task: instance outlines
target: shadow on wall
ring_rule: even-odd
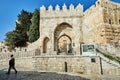
[[[16,73],[15,75],[14,71],[11,71],[11,74],[7,75],[6,72],[7,72],[6,69],[2,69],[1,71],[0,69],[0,80],[91,80],[80,76],[75,76],[64,74],[60,74],[53,72],[44,72],[30,71],[18,71],[17,75]]]

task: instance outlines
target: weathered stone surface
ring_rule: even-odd
[[[117,67],[110,63],[107,63],[110,61],[100,60],[100,58],[96,56],[89,56],[83,57],[81,54],[81,45],[82,43],[89,44],[98,44],[98,48],[101,48],[109,52],[111,52],[111,54],[116,56],[120,56],[120,46],[119,48],[120,42],[120,5],[119,3],[115,3],[111,1],[107,0],[98,0],[94,5],[84,12],[83,11],[83,7],[80,3],[79,5],[75,7],[71,4],[69,10],[65,4],[62,6],[62,10],[61,10],[59,5],[57,5],[55,10],[54,11],[52,6],[49,6],[48,10],[46,10],[46,7],[42,6],[40,9],[40,31],[40,38],[36,41],[31,44],[27,47],[23,48],[15,48],[16,51],[12,52],[8,52],[8,47],[4,45],[0,47],[0,52],[4,54],[0,54],[0,66],[8,66],[8,60],[11,54],[15,54],[14,55],[16,59],[16,67],[18,67],[39,70],[54,71],[58,71],[62,72],[66,71],[65,69],[65,65],[67,62],[67,71],[69,72],[73,72],[81,74],[98,74],[99,75],[103,73],[103,75],[115,75],[120,76],[120,69],[118,65]],[[118,80],[118,76],[117,78],[111,78],[113,77],[108,78],[105,76],[100,77],[101,79],[108,80]],[[23,76],[25,75],[20,74],[22,77],[18,79],[30,79],[33,74],[33,73],[29,72],[31,73],[29,74],[24,76],[30,76],[30,78],[24,78]],[[91,62],[91,58],[95,58],[96,62]],[[58,79],[56,73],[54,78]],[[62,76],[59,80],[63,80]],[[97,79],[99,80],[98,76],[97,78],[96,76],[95,80]],[[77,80],[74,78],[70,79],[73,80]],[[55,80],[54,79],[50,77],[51,80]],[[43,76],[46,78],[49,77],[45,74],[47,77]],[[91,75],[91,78],[95,76]],[[35,74],[34,76],[38,75],[39,74]],[[10,78],[13,79],[13,76]],[[65,79],[69,79],[70,80],[69,78],[65,78]],[[35,78],[33,77],[33,79],[37,79]],[[43,78],[40,80],[44,80]],[[94,79],[90,78],[93,80],[95,79],[93,78]],[[117,48],[116,46],[117,43]],[[4,80],[4,76],[3,79]]]
[[[120,38],[119,40],[120,34],[120,28],[119,30],[120,26],[120,5],[117,3],[107,0],[98,0],[95,5],[94,5],[84,12],[84,21],[83,21],[85,26],[87,27],[87,31],[88,31],[87,33],[83,31],[84,35],[83,33],[84,37],[83,35],[84,39],[83,37],[84,41],[82,42],[93,43],[106,44],[104,43],[112,44],[110,43],[116,44],[120,44]]]
[[[69,72],[73,72],[85,74],[89,74],[93,73],[96,74],[100,74],[100,68],[99,61],[100,63],[99,58],[100,57],[79,57],[81,56],[76,57],[78,56],[74,57],[75,56],[64,57],[60,56],[62,57],[58,56],[59,57],[55,56],[57,57],[48,57],[50,58],[46,57],[35,57],[36,60],[34,66],[35,64],[35,69],[39,70],[54,71],[58,71],[65,72],[65,61],[67,64],[67,71]],[[91,62],[91,58],[95,58],[96,62],[94,63]]]

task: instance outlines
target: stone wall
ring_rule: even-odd
[[[98,26],[102,24],[103,23],[105,22],[103,20],[102,7],[99,6],[95,4],[96,5],[93,5],[88,9],[84,12],[84,16],[83,27],[83,36],[84,34],[83,38],[83,42],[86,43],[101,43],[99,42],[105,43],[101,41],[101,39],[102,41],[101,36],[100,37],[98,32],[96,35],[96,32],[94,31],[98,30]],[[96,41],[95,38],[97,37],[99,41]],[[101,31],[97,31],[99,32]]]
[[[84,36],[83,41],[86,43],[99,43],[103,44],[107,43],[120,44],[120,33],[119,35],[120,31],[120,14],[119,16],[120,12],[120,4],[107,0],[98,0],[95,5],[91,6],[89,9],[84,12],[84,16],[85,14],[84,19],[83,34]]]
[[[10,55],[13,54],[15,58],[30,57],[32,57],[36,55],[40,55],[40,54],[39,50],[32,50],[34,51],[29,51],[23,52],[25,51],[17,52],[11,52],[1,53],[0,55],[0,59],[10,59]]]
[[[103,59],[102,59],[98,56],[83,56],[85,57],[81,56],[62,56],[58,55],[60,56],[43,56],[27,57],[23,57],[14,59],[16,60],[16,67],[19,71],[20,67],[22,69],[37,70],[44,71],[49,71],[54,72],[52,71],[59,72],[67,72],[71,73],[86,74],[91,74],[89,75],[93,74],[102,75],[100,74],[105,75],[120,75],[120,68],[111,64]],[[8,64],[9,59],[1,59],[0,62],[0,68],[8,68],[9,65]]]
[[[19,68],[26,69],[30,69],[30,70],[34,69],[34,63],[33,65],[34,61],[32,57],[24,57],[22,58],[16,58],[16,67]]]
[[[103,59],[102,59],[98,56],[90,56],[92,57],[86,56],[87,57],[79,56],[43,56],[45,57],[41,56],[32,57],[34,58],[34,68],[37,70],[50,71],[63,72],[67,72],[65,71],[69,72],[81,74],[91,74],[106,75],[120,75],[120,68],[113,65],[109,63]],[[66,65],[67,63],[67,67]]]
[[[100,62],[99,57],[90,57],[74,56],[49,56],[41,57],[37,56],[39,57],[33,57],[35,61],[34,65],[35,67],[35,69],[39,70],[52,71],[65,72],[66,70],[64,69],[68,69],[67,70],[67,72],[71,72],[83,74],[92,74],[90,73],[95,74],[100,74],[100,64],[99,64]],[[95,62],[91,62],[91,59],[95,59]],[[65,68],[66,67],[68,68]]]
[[[32,57],[25,57],[21,58],[15,58],[15,62],[16,70],[17,68],[20,69],[30,69],[30,70],[34,68],[33,65],[33,61]],[[9,59],[4,59],[0,60],[0,68],[8,68],[9,66]],[[18,69],[18,71],[19,71],[19,70]]]
[[[5,67],[5,68],[9,66],[9,61],[11,54],[13,54],[15,59],[16,65],[16,67],[21,68],[33,69],[34,68],[33,63],[34,62],[32,57],[35,56],[40,55],[40,50],[39,49],[35,49],[35,50],[28,51],[24,51],[23,49],[23,51],[11,52],[1,53],[0,56],[0,69],[1,67]]]

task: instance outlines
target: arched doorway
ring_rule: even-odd
[[[54,51],[58,51],[56,52],[61,53],[63,52],[66,53],[70,52],[70,48],[72,52],[72,44],[71,46],[72,42],[72,36],[71,38],[72,34],[72,26],[69,24],[64,22],[64,23],[59,24],[55,29],[54,32]]]
[[[48,46],[49,38],[47,37],[45,37],[43,41],[43,53],[47,53]]]
[[[57,43],[58,53],[72,53],[72,44],[71,46],[72,42],[72,41],[70,37],[65,34],[59,37]]]

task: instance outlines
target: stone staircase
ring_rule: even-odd
[[[101,64],[100,62],[101,68],[101,74],[106,75],[111,75],[109,76],[115,75],[120,76],[120,63],[115,60],[114,58],[117,58],[111,55],[109,54],[111,53],[106,53],[108,52],[99,48],[96,49],[99,50],[95,52],[97,52],[97,56],[101,57],[100,58],[100,60]],[[105,55],[109,55],[110,56],[105,56]],[[113,57],[110,57],[111,56]]]
[[[97,56],[100,56],[101,59],[112,66],[119,68],[120,68],[120,65],[117,61],[113,60],[110,59],[106,57],[102,54],[99,52],[97,52]],[[98,50],[104,53],[108,53],[110,55],[107,51],[103,50],[104,49],[97,48]],[[112,56],[112,55],[111,54],[111,56]],[[114,57],[114,56],[113,55],[113,57]]]

